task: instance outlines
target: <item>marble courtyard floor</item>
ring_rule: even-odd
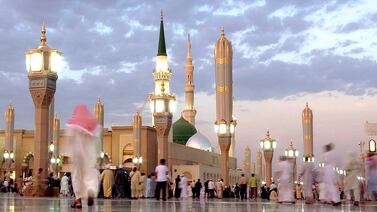
[[[327,205],[320,204],[306,205],[301,201],[299,201],[295,204],[279,204],[271,202],[253,201],[222,200],[194,200],[190,199],[178,201],[176,200],[169,200],[165,202],[157,201],[153,199],[126,200],[111,200],[97,199],[94,206],[89,208],[85,205],[82,211],[157,211],[206,211],[213,212],[228,211],[232,212],[239,211],[263,211],[261,212],[276,211],[281,212],[285,211],[289,212],[326,211],[345,211],[377,211],[377,202],[367,202],[358,207],[351,206],[348,202],[341,205],[343,206],[334,207]],[[26,211],[30,212],[35,211],[41,212],[46,211],[81,211],[78,209],[71,209],[69,205],[72,203],[73,199],[69,198],[42,198],[22,197],[10,194],[0,194],[0,211]]]

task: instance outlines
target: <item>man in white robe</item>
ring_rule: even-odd
[[[329,144],[324,147],[325,153],[324,151],[323,158],[324,166],[322,169],[322,180],[324,192],[324,197],[325,201],[331,203],[335,206],[339,205],[341,204],[340,199],[339,189],[338,182],[338,178],[337,173],[335,167],[336,167],[336,163],[335,156],[333,153],[333,144]]]
[[[94,199],[98,193],[99,171],[95,168],[99,152],[99,136],[102,130],[97,123],[96,119],[89,111],[86,105],[77,105],[72,115],[67,124],[66,137],[67,139],[66,146],[62,148],[65,149],[72,160],[71,166],[72,170],[72,184],[76,199],[74,203],[70,206],[73,208],[82,208],[81,199],[88,199],[88,206],[92,206],[94,203]]]
[[[278,202],[281,203],[295,203],[294,192],[293,187],[294,189],[294,186],[292,178],[292,168],[290,164],[285,156],[281,156],[280,158],[280,162],[278,164],[276,175],[279,182],[278,187]]]
[[[314,202],[313,189],[314,177],[313,173],[315,172],[315,164],[312,162],[310,162],[308,157],[305,157],[304,160],[305,160],[302,166],[302,171],[300,175],[302,180],[303,180],[303,191],[305,199],[305,203],[310,204]]]
[[[360,161],[357,156],[356,153],[351,153],[350,156],[350,160],[347,165],[346,169],[345,186],[345,194],[349,194],[350,198],[353,194],[353,204],[358,207],[360,200],[360,186],[359,181],[356,177],[361,176],[361,166]]]
[[[181,181],[179,182],[179,186],[181,190],[181,192],[180,197],[185,199],[186,198],[188,197],[188,181],[186,176],[184,175],[181,176]]]

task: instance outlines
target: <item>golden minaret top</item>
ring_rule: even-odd
[[[230,64],[232,61],[232,56],[233,52],[232,49],[232,45],[230,41],[226,38],[225,33],[224,27],[221,28],[221,33],[220,37],[217,41],[215,45],[215,62],[218,64]]]

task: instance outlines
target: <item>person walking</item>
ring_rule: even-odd
[[[367,173],[367,189],[368,193],[372,194],[372,195],[376,200],[377,198],[377,155],[374,155],[374,153],[369,153],[367,159],[366,163]]]
[[[192,194],[192,198],[195,198],[196,193],[195,188],[195,180],[191,180],[193,181],[190,183],[191,192]]]
[[[145,198],[146,184],[146,178],[145,173],[141,173],[139,184],[139,188],[138,190],[140,199],[141,198]]]
[[[335,165],[336,161],[335,156],[333,151],[334,147],[333,144],[328,144],[324,147],[324,151],[323,158],[324,166],[322,169],[322,180],[324,192],[324,198],[326,202],[329,202],[336,206],[341,204],[338,183],[338,178],[337,174],[335,170]]]
[[[179,184],[179,187],[181,191],[180,192],[180,198],[186,199],[188,196],[188,182],[187,178],[183,173],[181,179],[181,180]]]
[[[70,206],[73,208],[82,208],[82,204],[81,200],[84,198],[88,198],[87,204],[91,207],[94,203],[94,197],[96,197],[98,192],[98,179],[99,173],[97,169],[95,168],[99,154],[99,139],[102,129],[97,123],[96,119],[89,111],[86,105],[79,105],[75,107],[72,117],[68,121],[65,136],[67,141],[62,149],[66,151],[66,155],[69,156],[72,161],[71,165],[72,169],[72,183],[75,196],[75,202]]]
[[[223,197],[223,193],[224,185],[221,179],[218,179],[218,180],[215,185],[216,186],[216,190],[217,198],[222,199]]]
[[[247,199],[247,180],[244,174],[241,174],[241,178],[239,180],[239,184],[241,188],[240,192],[241,194],[241,200]]]
[[[200,194],[202,187],[203,187],[201,182],[199,178],[195,184],[195,193],[196,191],[195,197],[200,199]]]
[[[69,192],[69,178],[68,178],[66,173],[65,172],[61,180],[60,189],[60,194],[65,197],[67,197]]]
[[[139,191],[140,177],[140,173],[135,166],[130,174],[131,182],[131,199],[138,199],[139,197]]]
[[[150,174],[149,176],[148,174],[146,181],[146,196],[144,197],[149,198],[153,198],[154,196],[154,190],[152,185],[153,185],[152,179]]]
[[[276,175],[279,180],[278,189],[278,202],[281,203],[295,203],[294,193],[293,188],[294,187],[292,177],[292,168],[290,164],[287,160],[286,156],[282,156],[280,157],[280,161],[278,164]]]
[[[168,168],[165,164],[165,159],[161,159],[160,161],[160,165],[158,165],[155,169],[155,171],[157,176],[156,183],[157,181],[156,189],[156,193],[155,195],[157,200],[159,200],[161,194],[160,193],[162,189],[162,198],[165,202],[166,198],[166,193],[168,178]]]
[[[125,170],[124,170],[122,165],[120,165],[116,171],[115,174],[115,186],[117,193],[117,197],[115,198],[124,198],[125,196],[125,185],[126,181]]]
[[[213,199],[211,198],[214,198],[215,194],[215,185],[212,179],[210,179],[208,183],[209,197],[209,198]]]
[[[177,175],[176,179],[175,177],[174,196],[176,198],[180,198],[181,194],[181,190],[180,185],[181,178],[180,175]]]
[[[252,199],[256,200],[257,198],[257,179],[254,173],[252,173],[251,176],[248,181],[249,189],[249,198]]]
[[[110,199],[112,196],[112,188],[114,184],[114,178],[113,171],[110,169],[111,165],[109,164],[108,163],[105,167],[105,171],[104,169],[100,176],[100,180],[102,183],[103,188],[104,198]]]
[[[357,179],[361,174],[361,165],[357,156],[356,153],[351,153],[349,159],[350,157],[350,160],[347,165],[346,167],[345,186],[345,191],[346,195],[348,192],[349,196],[353,196],[353,205],[358,206],[360,201],[360,187],[359,180]]]
[[[313,186],[314,180],[315,166],[313,162],[309,162],[309,157],[304,157],[304,162],[302,166],[303,167],[301,172],[300,175],[302,177],[300,177],[303,181],[303,191],[305,199],[305,203],[307,204],[311,204],[314,203]]]

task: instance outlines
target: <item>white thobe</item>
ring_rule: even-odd
[[[337,173],[335,169],[335,158],[332,151],[331,151],[323,153],[323,158],[324,166],[322,169],[322,180],[323,186],[324,191],[323,192],[325,201],[330,202],[336,203],[340,202],[340,197],[338,183],[338,178]]]
[[[187,183],[188,185],[187,179],[184,175],[182,178],[181,176],[181,182],[180,180],[179,186],[181,189],[181,196],[179,197],[183,198],[187,198],[188,196],[188,188]]]
[[[68,141],[65,148],[68,149],[67,154],[71,157],[72,161],[71,165],[72,169],[72,184],[76,199],[81,198],[88,198],[88,192],[91,192],[94,197],[96,197],[98,193],[99,179],[99,172],[95,167],[97,162],[98,152],[98,146],[99,140],[97,136],[91,136],[75,128],[67,128],[67,134],[66,134]]]
[[[278,165],[278,177],[279,181],[278,188],[278,201],[281,202],[293,202],[295,201],[294,196],[293,184],[292,179],[292,168],[289,162],[287,161],[280,161]]]

